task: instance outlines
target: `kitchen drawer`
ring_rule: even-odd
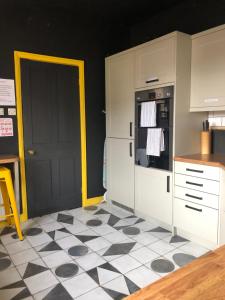
[[[181,200],[177,198],[174,198],[174,226],[175,226],[196,236],[214,243],[217,243],[217,239],[218,217],[218,211],[214,209],[199,205],[193,203],[188,201]]]
[[[219,196],[211,194],[198,191],[178,186],[175,186],[174,193],[174,197],[193,202],[194,203],[210,207],[216,209],[218,209],[219,203]]]
[[[220,169],[217,167],[209,166],[198,164],[187,163],[181,162],[175,162],[175,173],[177,173],[192,176],[220,181]]]
[[[175,174],[175,185],[176,185],[190,189],[196,190],[217,195],[219,195],[219,182],[217,181],[210,180],[196,177],[183,175],[181,174]]]

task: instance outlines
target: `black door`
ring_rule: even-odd
[[[29,218],[39,216],[57,211],[80,207],[81,205],[81,161],[80,138],[79,88],[79,71],[76,67],[31,61],[22,59],[21,64],[22,88],[23,116],[25,156],[27,190],[28,206],[28,214]]]

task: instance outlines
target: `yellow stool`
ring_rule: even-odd
[[[19,217],[16,202],[12,180],[10,170],[4,167],[0,167],[0,187],[2,195],[3,201],[3,205],[2,205],[5,209],[5,213],[7,213],[3,216],[0,216],[0,218],[6,218],[7,223],[11,226],[11,218],[9,217],[13,216],[18,236],[20,240],[23,240],[23,235],[21,230]]]

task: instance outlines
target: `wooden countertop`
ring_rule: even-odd
[[[19,161],[19,157],[15,155],[0,155],[0,164],[11,163],[13,163]]]
[[[148,286],[125,298],[127,300],[217,300],[225,300],[225,246],[223,246],[214,251],[211,251],[182,268],[168,275]]]
[[[174,159],[176,161],[192,163],[206,165],[210,166],[221,167],[225,169],[225,155],[223,154],[208,154],[210,155],[204,154],[193,154],[193,155],[175,156]]]

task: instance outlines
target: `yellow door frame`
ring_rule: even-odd
[[[21,190],[22,204],[22,208],[23,212],[21,215],[21,221],[26,221],[28,217],[27,208],[27,200],[26,181],[25,162],[24,143],[22,101],[21,71],[21,59],[41,62],[73,66],[78,67],[79,73],[79,85],[80,107],[80,127],[81,149],[81,170],[82,192],[82,207],[99,203],[102,199],[102,196],[87,199],[87,168],[86,145],[86,125],[85,102],[85,91],[84,68],[84,60],[79,60],[64,58],[51,56],[36,54],[26,52],[14,51],[15,75],[16,94],[17,112],[18,136],[19,155],[20,163]]]

